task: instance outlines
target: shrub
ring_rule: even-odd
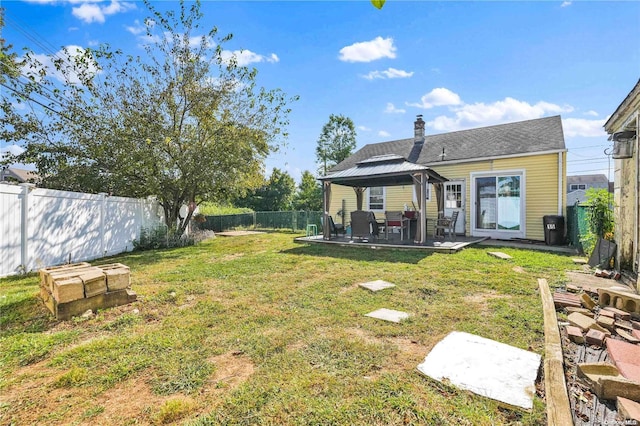
[[[586,216],[588,227],[588,231],[586,235],[582,236],[580,240],[583,245],[585,252],[590,256],[599,238],[604,238],[608,240],[613,240],[614,223],[613,212],[613,204],[610,193],[605,189],[599,189],[591,188],[586,191],[588,208]]]
[[[139,239],[133,241],[134,250],[148,250],[168,248],[182,247],[194,245],[199,242],[214,236],[213,232],[204,230],[197,230],[187,235],[177,236],[177,234],[170,232],[165,225],[161,225],[152,228],[142,227],[140,233]]]

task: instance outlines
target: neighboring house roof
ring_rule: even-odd
[[[37,183],[40,179],[39,175],[33,171],[29,170],[12,167],[6,167],[1,169],[0,170],[0,182],[3,181],[15,180],[21,183],[28,182]]]
[[[640,78],[634,87],[609,118],[604,125],[606,132],[610,134],[620,130],[618,126],[626,124],[619,121],[627,119],[628,114],[632,113],[634,109],[640,108]]]
[[[425,136],[423,146],[416,163],[431,166],[441,163],[453,163],[483,159],[532,154],[542,152],[554,152],[566,150],[560,116],[542,118],[486,127]],[[404,139],[366,145],[351,156],[333,168],[331,173],[354,167],[357,163],[372,157],[395,154],[409,159],[414,143],[414,138]],[[444,159],[441,157],[444,149]]]
[[[592,174],[590,175],[579,175],[567,176],[567,184],[581,184],[600,183],[604,183],[608,185],[608,179],[606,175],[602,174]]]

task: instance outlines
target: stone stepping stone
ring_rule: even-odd
[[[512,256],[502,252],[488,252],[489,255],[497,258],[505,260],[512,259]]]
[[[365,314],[365,316],[392,322],[399,323],[403,320],[409,318],[410,314],[400,311],[392,310],[390,309],[382,308],[375,311]]]
[[[375,280],[377,281],[372,281],[364,283],[360,283],[359,286],[363,288],[367,289],[373,292],[375,292],[388,288],[396,287],[394,286],[396,285],[382,280]]]

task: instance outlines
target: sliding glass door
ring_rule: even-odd
[[[474,234],[490,236],[496,238],[524,238],[524,213],[523,172],[494,174],[476,174],[472,176],[474,201]]]

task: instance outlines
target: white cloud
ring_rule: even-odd
[[[430,92],[422,96],[420,103],[407,103],[407,105],[427,109],[437,106],[451,106],[460,105],[462,102],[459,95],[445,88],[435,88]]]
[[[598,120],[594,120],[571,118],[566,118],[562,119],[564,135],[568,137],[574,137],[578,136],[583,137],[601,137],[605,138],[608,136],[603,127],[607,119]]]
[[[344,47],[340,51],[339,60],[347,62],[369,62],[383,58],[396,58],[396,48],[393,44],[393,38],[383,38],[379,36],[373,40],[365,42],[360,42]]]
[[[563,4],[562,2],[561,7],[567,7],[571,5],[572,3],[572,1],[563,1]]]
[[[88,42],[88,46],[93,47],[97,46],[99,45],[99,41],[95,40],[89,40]]]
[[[365,126],[361,125],[356,127],[358,128],[356,129],[366,132],[372,131],[370,130],[373,130]]]
[[[386,107],[384,111],[386,113],[406,113],[406,110],[404,109],[399,109],[395,107],[393,103],[387,103]]]
[[[221,55],[224,62],[228,62],[232,57],[236,58],[238,66],[246,66],[252,63],[268,62],[273,63],[279,62],[279,59],[277,55],[272,53],[272,54],[268,56],[264,56],[253,52],[249,50],[241,50],[230,51],[224,50]]]
[[[532,105],[527,102],[508,97],[503,100],[487,104],[483,103],[467,104],[457,107],[452,108],[452,116],[441,115],[426,124],[437,131],[451,131],[475,127],[480,127],[505,123],[539,118],[549,114],[556,114],[570,112],[574,111],[572,106],[562,106],[542,101]]]
[[[85,49],[79,46],[73,45],[69,45],[55,53],[53,56],[56,60],[60,58],[64,58],[65,71],[61,72],[57,70],[50,56],[43,54],[33,54],[32,57],[37,60],[40,64],[37,69],[31,69],[27,64],[22,69],[23,76],[32,75],[38,80],[40,79],[39,70],[44,69],[48,75],[62,82],[68,82],[72,84],[78,84],[80,80],[77,73],[74,69],[75,63],[74,58],[85,53]],[[100,72],[96,64],[88,65],[87,72],[91,74],[99,74]]]
[[[96,3],[88,2],[83,2],[78,6],[72,8],[72,15],[88,24],[93,22],[104,23],[107,15],[108,16],[128,11],[136,8],[135,3],[121,2],[118,0],[112,0],[110,4],[106,6],[102,6]]]
[[[140,35],[145,33],[146,32],[146,28],[145,24],[136,19],[135,21],[134,19],[134,24],[130,26],[126,26],[125,29],[129,32],[134,35]]]
[[[387,132],[383,130],[382,130],[378,132],[378,136],[381,137],[390,137],[391,135]]]
[[[19,155],[25,151],[25,149],[17,145],[9,145],[3,148],[0,148],[0,158],[1,158],[6,154],[8,153],[15,156]]]
[[[388,68],[387,70],[381,71],[372,71],[367,74],[362,76],[364,78],[369,80],[380,79],[408,78],[410,78],[415,72],[408,72],[403,70],[399,70],[394,68]]]
[[[591,110],[586,112],[585,111],[584,115],[596,117],[600,115],[596,112],[597,111]]]

